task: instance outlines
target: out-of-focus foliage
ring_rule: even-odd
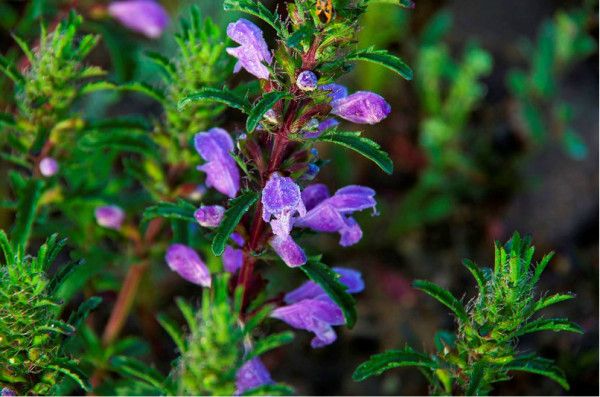
[[[434,394],[486,395],[490,393],[494,383],[509,380],[511,371],[524,371],[549,377],[568,390],[569,386],[561,369],[554,365],[553,361],[539,356],[534,353],[522,353],[517,350],[519,337],[541,331],[565,331],[579,333],[583,332],[579,326],[565,318],[546,318],[537,315],[539,311],[554,304],[574,298],[572,294],[560,294],[535,296],[536,287],[544,270],[548,265],[553,255],[546,255],[535,267],[532,262],[535,250],[529,238],[522,238],[517,232],[504,247],[496,243],[494,268],[481,268],[469,260],[464,260],[464,265],[474,277],[478,290],[477,296],[465,305],[446,289],[428,281],[416,280],[414,286],[433,297],[448,308],[456,318],[458,328],[455,334],[445,331],[437,332],[435,341],[437,353],[429,355],[418,352],[410,347],[375,355],[356,369],[353,379],[362,380],[396,367],[418,367],[427,378]]]

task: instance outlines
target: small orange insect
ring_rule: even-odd
[[[333,9],[332,0],[316,0],[316,15],[319,17],[323,14],[326,20],[326,23],[329,23],[331,21],[333,14]]]

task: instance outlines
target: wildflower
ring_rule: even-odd
[[[221,206],[217,205],[212,205],[208,206],[202,206],[197,210],[195,211],[194,216],[197,221],[201,226],[209,228],[213,228],[218,226],[221,222],[223,218],[225,212],[225,208]]]
[[[56,174],[59,170],[59,165],[57,161],[53,158],[51,157],[45,157],[40,161],[39,166],[39,170],[42,175],[46,177],[50,177]]]
[[[246,391],[252,389],[268,384],[272,384],[273,382],[268,371],[260,359],[257,357],[248,361],[237,370],[236,379],[236,395],[241,395]]]
[[[223,253],[222,258],[224,270],[228,272],[233,274],[239,270],[242,267],[244,258],[243,251],[242,249],[235,248],[231,245],[227,245]],[[233,240],[236,245],[242,248],[245,242],[243,237],[237,233],[233,233],[230,235],[230,239]]]
[[[165,259],[169,267],[183,278],[192,283],[206,287],[211,287],[211,275],[206,265],[195,251],[186,245],[180,244],[173,244],[168,248]]]
[[[11,389],[5,387],[1,389],[0,396],[5,397],[16,396],[17,394]]]
[[[306,70],[300,73],[297,78],[296,84],[299,89],[303,91],[314,91],[317,87],[318,78],[312,71]]]
[[[387,117],[391,111],[391,107],[380,95],[366,91],[359,91],[351,95],[335,99],[331,103],[333,108],[332,113],[346,120],[360,124],[375,124]]]
[[[195,147],[200,155],[206,162],[197,169],[207,174],[206,185],[212,187],[231,198],[235,197],[239,189],[240,179],[240,175],[235,161],[230,154],[234,149],[234,143],[226,130],[219,128],[213,128],[208,131],[196,134],[194,139]]]
[[[311,340],[311,347],[318,348],[331,344],[338,338],[332,326],[346,324],[341,309],[330,299],[322,288],[311,280],[287,294],[284,299],[287,304],[272,311],[271,317],[282,320],[294,328],[303,329],[314,333],[315,337]],[[345,268],[333,268],[341,276],[339,280],[348,287],[347,292],[352,293],[362,292],[364,285],[360,272]]]
[[[118,230],[120,229],[125,217],[124,211],[119,207],[115,205],[109,205],[95,208],[95,216],[97,223],[101,226],[109,229]]]
[[[269,70],[264,63],[271,65],[272,60],[272,56],[264,39],[263,34],[259,27],[245,19],[242,18],[237,21],[228,25],[227,30],[227,34],[232,40],[240,45],[239,47],[226,49],[227,53],[238,59],[233,71],[236,73],[243,68],[258,78],[265,79],[269,78]]]
[[[151,0],[125,0],[112,2],[108,7],[108,13],[123,25],[132,30],[142,34],[149,38],[158,38],[169,23],[169,17],[166,11],[158,2]]]
[[[305,216],[301,216],[295,220],[294,226],[306,228],[321,232],[337,232],[341,235],[340,246],[349,246],[358,242],[362,237],[362,231],[356,221],[348,215],[369,208],[375,210],[376,202],[374,198],[375,192],[367,187],[352,185],[340,189],[330,198],[326,185],[316,184],[306,187],[302,194],[303,201],[308,211]]]
[[[342,85],[334,83],[330,83],[332,84],[323,85],[319,88],[322,90],[331,92],[328,94],[332,101],[334,101],[345,97],[348,96],[348,91],[346,87]]]

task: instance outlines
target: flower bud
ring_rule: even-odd
[[[365,91],[359,91],[351,95],[332,101],[331,104],[333,108],[332,113],[346,120],[360,124],[375,124],[387,117],[391,111],[391,106],[380,96],[374,93]]]
[[[50,177],[56,174],[59,170],[59,165],[57,161],[53,158],[51,157],[45,157],[40,161],[39,166],[39,170],[41,174],[45,177]]]
[[[317,88],[317,84],[318,78],[312,71],[306,70],[300,73],[297,78],[296,84],[299,89],[303,91],[312,91]]]
[[[173,244],[168,248],[165,259],[169,267],[183,278],[192,283],[206,287],[211,287],[211,276],[207,267],[195,251],[189,247],[182,244]]]
[[[195,211],[194,216],[197,221],[201,226],[209,228],[213,228],[218,226],[221,222],[225,211],[224,207],[217,205],[213,205],[209,206],[202,206],[197,210]]]
[[[109,205],[107,206],[103,206],[96,208],[95,213],[96,220],[99,225],[106,228],[116,230],[120,229],[125,217],[124,211],[120,207],[113,205]]]

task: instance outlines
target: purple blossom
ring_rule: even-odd
[[[45,157],[40,161],[39,165],[39,169],[41,174],[46,177],[50,177],[56,174],[59,170],[59,165],[57,161],[53,158],[51,157]]]
[[[230,273],[234,274],[242,267],[244,259],[244,254],[242,249],[235,248],[231,245],[227,245],[222,256],[224,270]],[[243,237],[237,233],[231,233],[230,238],[238,247],[243,247],[245,241]]]
[[[237,21],[228,25],[227,30],[227,34],[232,40],[240,45],[239,47],[226,49],[227,53],[238,59],[233,71],[236,73],[243,68],[255,76],[261,79],[269,79],[269,70],[264,63],[271,65],[272,57],[267,45],[263,37],[263,33],[258,26],[245,19],[242,18]]]
[[[242,394],[246,391],[261,386],[273,383],[270,374],[260,359],[257,357],[248,361],[238,369],[236,376],[236,390],[235,394],[238,395]]]
[[[197,221],[201,226],[209,228],[213,228],[218,226],[221,222],[223,218],[225,212],[225,208],[221,206],[217,205],[212,205],[208,206],[202,206],[197,210],[195,211],[194,216]]]
[[[351,95],[333,100],[331,104],[333,108],[332,113],[346,120],[360,124],[376,124],[388,116],[391,111],[391,106],[386,102],[384,98],[374,93],[366,91],[359,91]]]
[[[315,336],[310,343],[313,348],[323,347],[332,343],[336,340],[337,336],[332,326],[346,324],[341,310],[337,305],[330,300],[324,299],[305,299],[295,303],[277,308],[271,313],[271,317],[279,319],[291,326],[298,329],[302,329],[313,332]]]
[[[274,235],[269,242],[271,246],[280,258],[290,267],[296,267],[304,265],[307,260],[307,258],[302,248],[293,240],[291,236],[284,236]]]
[[[125,217],[124,211],[119,207],[115,205],[109,205],[95,208],[95,214],[96,222],[101,226],[109,229],[118,230],[120,229]]]
[[[376,202],[374,198],[375,192],[367,187],[351,185],[338,190],[331,198],[325,185],[318,184],[307,187],[302,195],[305,206],[308,210],[307,214],[296,219],[294,225],[300,227],[307,228],[321,232],[337,232],[341,235],[340,246],[349,246],[358,242],[362,237],[362,231],[356,221],[348,215],[371,207],[375,211]]]
[[[325,299],[329,300],[330,299],[322,288],[322,287],[312,281],[307,281],[299,287],[285,295],[284,299],[287,304],[291,304],[296,303],[305,299]],[[365,285],[360,272],[356,270],[342,267],[334,267],[333,270],[340,275],[339,281],[347,287],[347,292],[353,294],[361,292],[364,290]]]
[[[329,96],[333,102],[334,101],[345,97],[348,95],[348,91],[346,87],[342,85],[334,83],[329,84],[320,86],[320,89],[325,91],[329,91],[330,92]]]
[[[303,91],[314,91],[317,87],[317,83],[318,79],[314,72],[309,70],[305,70],[300,73],[297,78],[296,84],[299,89]]]
[[[192,283],[206,287],[211,287],[211,275],[206,265],[195,251],[186,245],[180,244],[173,244],[168,248],[165,259],[169,267],[183,278]]]
[[[317,138],[322,135],[323,132],[329,129],[336,127],[339,123],[340,122],[333,118],[328,118],[319,123],[315,131],[308,131],[303,134],[304,138],[312,139]]]
[[[149,38],[158,38],[169,23],[169,16],[163,7],[155,1],[151,0],[126,0],[112,2],[108,7],[108,13],[123,25],[132,30],[142,34]]]
[[[194,140],[196,150],[206,162],[197,169],[207,174],[206,183],[207,187],[212,187],[231,198],[235,197],[239,190],[240,176],[236,163],[230,153],[234,150],[234,143],[227,131],[220,128],[213,128],[208,131],[196,134]]]
[[[1,389],[0,396],[5,397],[10,397],[18,395],[11,389],[5,387]]]

